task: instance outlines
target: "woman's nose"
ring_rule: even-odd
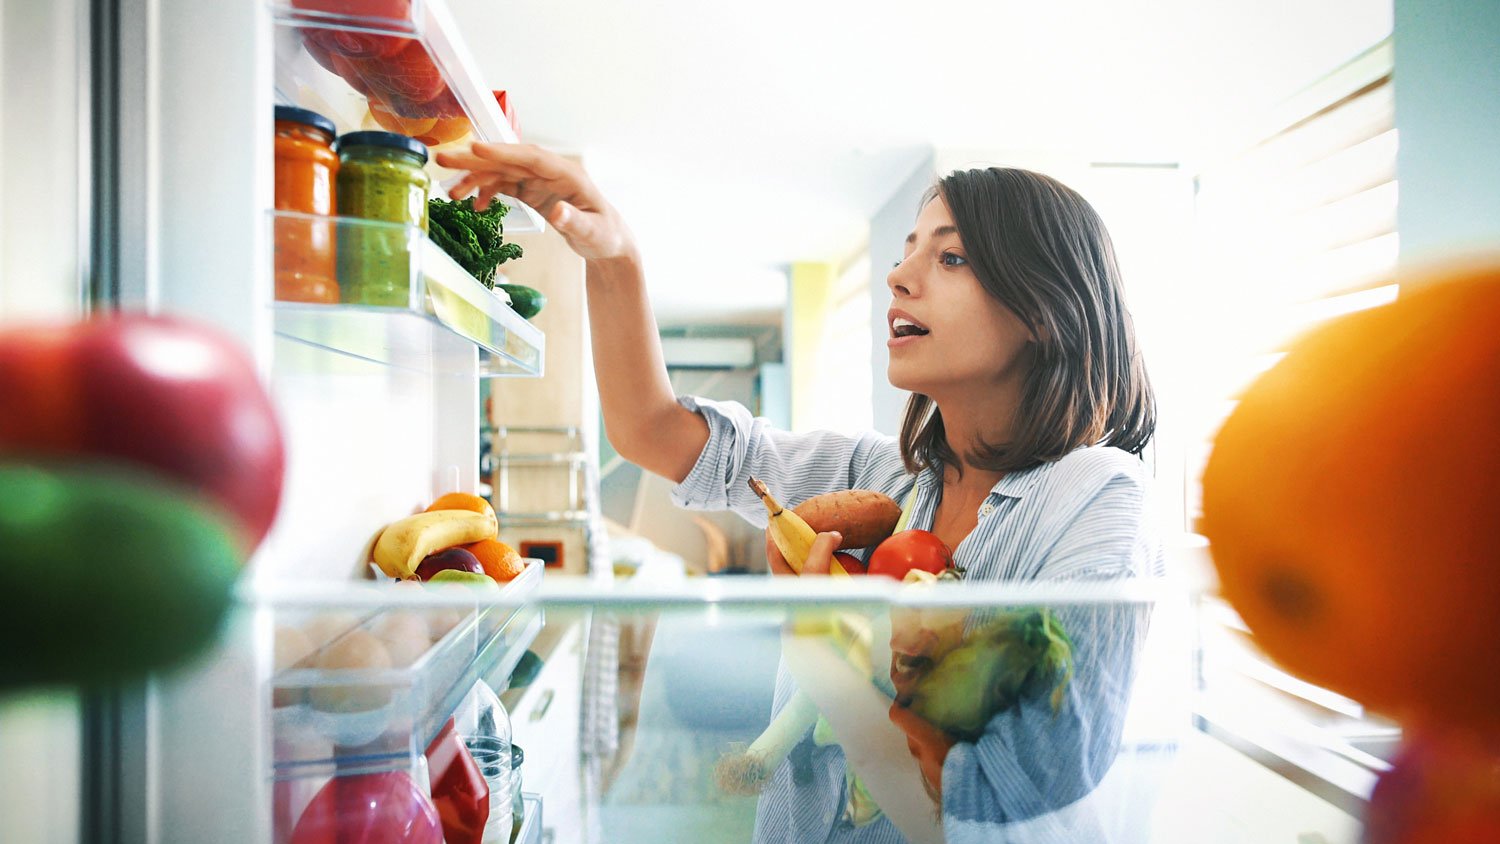
[[[887,279],[887,283],[893,295],[910,296],[912,293],[909,283],[902,271],[902,264],[898,263],[888,274]]]

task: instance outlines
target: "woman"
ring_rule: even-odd
[[[890,383],[912,393],[900,437],[779,432],[738,404],[675,396],[669,385],[639,256],[628,228],[578,165],[535,147],[475,144],[470,152],[439,154],[439,164],[470,171],[452,189],[454,197],[476,192],[480,207],[501,192],[538,209],[587,263],[587,291],[596,371],[606,432],[621,456],[678,483],[673,500],[690,509],[732,509],[761,525],[766,512],[745,481],[753,473],[789,504],[841,488],[875,489],[907,503],[909,527],[930,529],[949,546],[971,579],[1018,581],[1100,579],[1160,573],[1160,551],[1148,528],[1141,454],[1155,431],[1154,398],[1140,358],[1108,234],[1084,198],[1047,176],[1011,168],[950,173],[927,194],[901,260],[889,273]],[[995,719],[976,743],[956,743],[908,711],[894,712],[942,806],[948,839],[993,840],[994,827],[1048,814],[1077,800],[1099,783],[1116,753],[1144,612],[1115,609],[1067,613],[1078,670],[1061,711],[1030,705]],[[845,766],[835,745],[782,765],[761,799],[756,840],[901,840],[889,822],[841,827]],[[826,572],[836,536],[824,535],[803,572]],[[792,693],[784,675],[776,693],[779,708]],[[772,548],[772,570],[790,572]]]

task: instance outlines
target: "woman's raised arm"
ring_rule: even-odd
[[[454,198],[476,194],[476,206],[483,209],[497,193],[515,197],[540,212],[587,264],[587,297],[594,362],[606,434],[620,455],[647,470],[679,483],[690,473],[709,437],[708,425],[702,417],[678,404],[667,374],[656,322],[650,307],[640,255],[629,228],[578,163],[532,145],[474,143],[468,152],[440,152],[436,162],[446,167],[469,171],[449,191]]]

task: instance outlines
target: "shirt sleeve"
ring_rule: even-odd
[[[756,526],[764,527],[768,519],[763,505],[747,484],[751,475],[762,480],[782,504],[790,507],[816,495],[860,486],[873,453],[892,442],[875,432],[854,436],[828,431],[795,434],[774,428],[766,418],[755,417],[741,404],[685,396],[678,399],[681,405],[702,415],[710,427],[709,439],[689,475],[671,491],[674,504],[692,510],[732,510]]]
[[[1103,840],[1102,826],[1107,823],[1095,802],[1078,803],[1098,786],[1117,756],[1138,660],[1150,617],[1150,605],[1120,602],[1053,607],[1072,644],[1074,671],[1061,706],[1054,713],[1048,691],[1029,695],[1019,706],[994,716],[977,742],[956,744],[945,759],[943,774],[943,823],[951,841],[994,840],[999,828],[1026,824],[1026,840]],[[1122,475],[1109,481],[1071,520],[1041,562],[1040,579],[1089,582],[1157,572],[1160,556],[1145,527],[1142,490],[1137,478]]]

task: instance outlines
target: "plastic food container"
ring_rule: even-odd
[[[390,226],[345,226],[340,230],[338,248],[338,276],[344,303],[400,307],[407,305],[411,294],[412,254],[427,229],[427,202],[431,179],[424,168],[428,155],[425,145],[412,138],[390,132],[365,131],[341,135],[336,144],[339,160],[337,187],[337,208],[340,215],[394,224]]]
[[[295,215],[277,215],[274,229],[275,298],[282,301],[333,303],[340,301],[337,282],[334,222],[325,218],[335,213],[336,176],[340,161],[332,146],[336,132],[333,122],[319,113],[296,107],[280,105],[275,107],[275,144],[274,207],[280,211],[298,212]]]

